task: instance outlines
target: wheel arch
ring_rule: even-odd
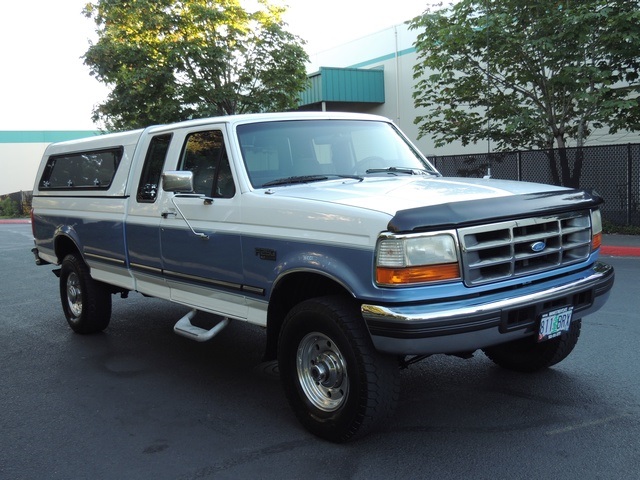
[[[355,300],[353,293],[344,285],[336,279],[325,274],[313,271],[294,271],[280,277],[274,286],[270,298],[267,315],[267,341],[265,351],[265,360],[273,360],[277,358],[278,339],[284,319],[289,310],[302,301],[313,298],[330,295],[341,295]]]
[[[54,251],[57,259],[57,263],[60,264],[65,257],[69,254],[77,254],[84,262],[84,258],[78,245],[77,241],[65,232],[56,235],[54,243]]]

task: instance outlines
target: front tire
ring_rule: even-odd
[[[362,436],[379,426],[393,413],[399,394],[399,367],[394,357],[383,355],[375,350],[356,305],[347,298],[332,296],[304,301],[292,309],[287,316],[283,325],[279,341],[278,358],[280,374],[286,396],[295,414],[304,427],[315,435],[333,442],[345,442]]]
[[[91,278],[88,266],[74,254],[69,254],[62,260],[60,274],[60,296],[63,310],[68,323],[74,332],[84,334],[95,333],[103,330],[109,325],[111,314],[111,295],[104,285]]]
[[[507,369],[523,372],[532,372],[547,368],[558,363],[566,358],[572,351],[577,343],[581,328],[581,319],[572,321],[568,331],[553,339],[537,344],[535,336],[483,349],[484,353],[496,364]]]

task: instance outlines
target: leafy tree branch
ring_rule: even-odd
[[[104,124],[108,130],[120,130],[207,116],[292,109],[296,107],[299,93],[307,86],[305,66],[308,58],[301,39],[288,32],[282,18],[283,8],[269,4],[267,0],[259,0],[254,11],[245,10],[239,0],[100,0],[86,5],[84,13],[96,23],[99,40],[85,52],[84,60],[92,75],[112,88],[107,100],[94,109],[93,119]]]

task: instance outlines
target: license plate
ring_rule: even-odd
[[[538,341],[539,342],[545,341],[556,337],[569,330],[572,316],[573,306],[568,306],[544,313],[541,317],[539,330]]]

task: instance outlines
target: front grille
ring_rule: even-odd
[[[528,275],[553,269],[585,260],[590,255],[591,241],[590,211],[566,213],[550,217],[536,217],[457,229],[462,250],[462,263],[464,275],[464,281],[467,286],[474,286]]]

